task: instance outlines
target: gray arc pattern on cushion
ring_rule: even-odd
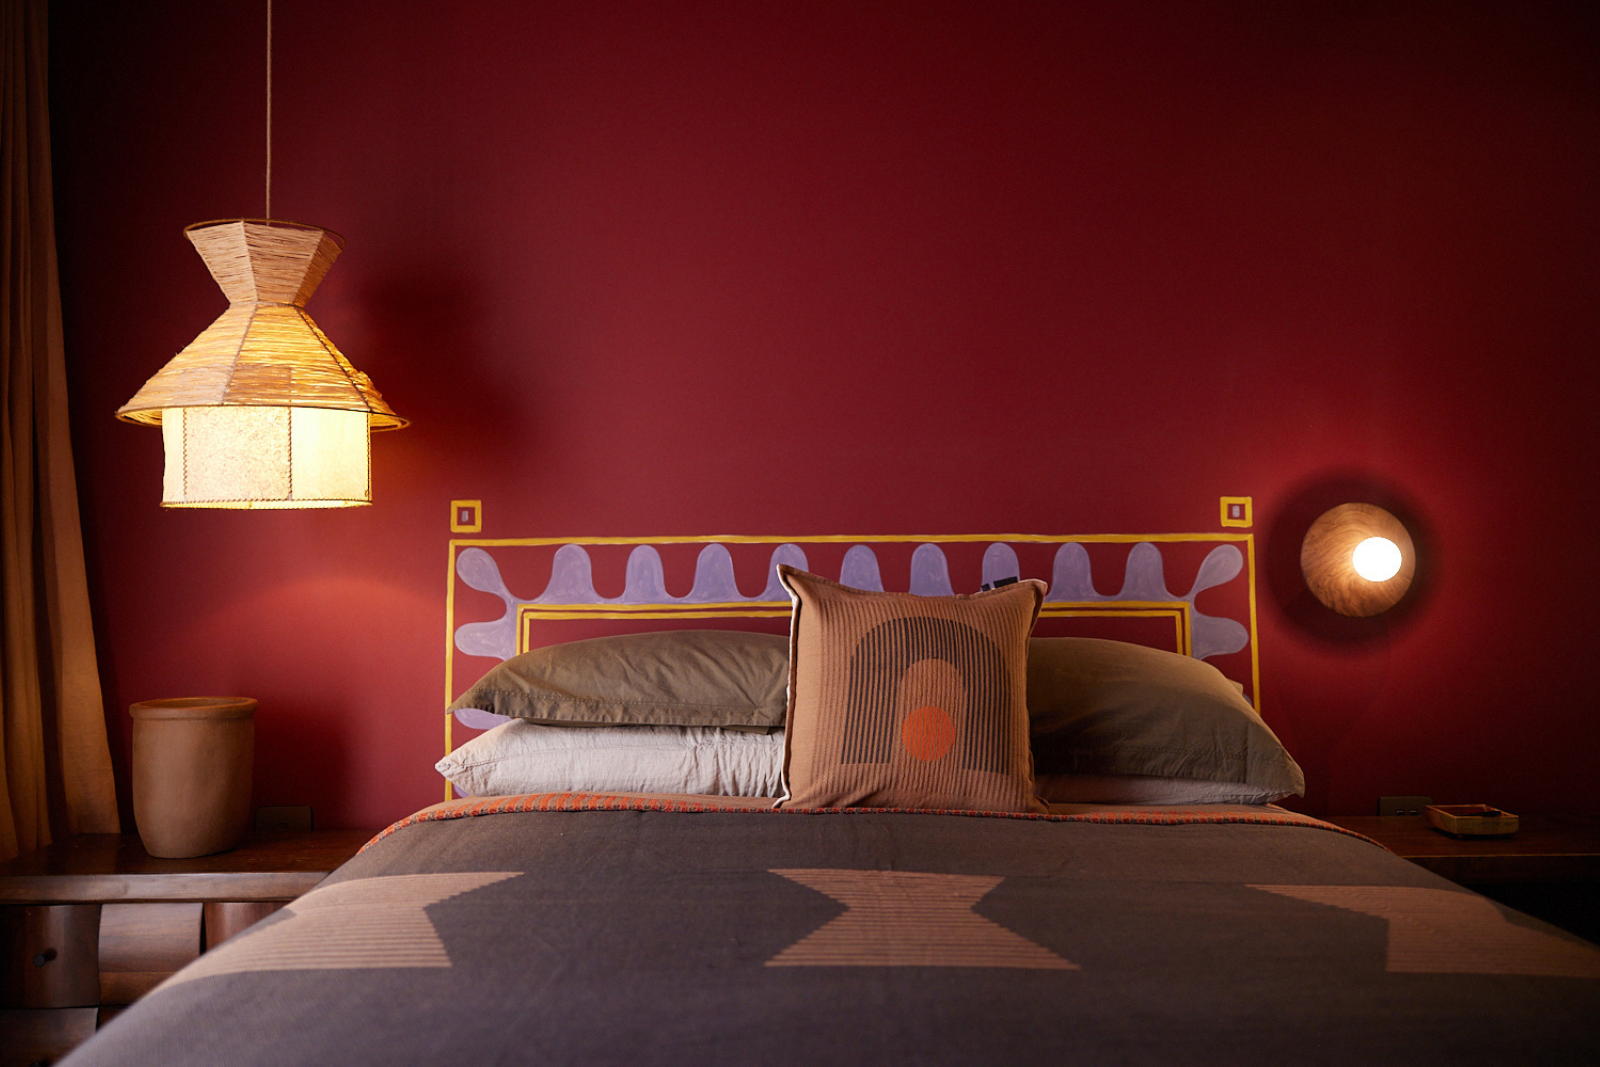
[[[1007,739],[1003,718],[977,713],[985,707],[1008,708],[1011,701],[1011,689],[1004,655],[994,642],[972,626],[946,619],[916,616],[888,620],[872,628],[861,638],[851,656],[842,762],[848,764],[889,763],[894,746],[900,684],[910,666],[930,658],[950,663],[962,677],[966,707],[942,709],[962,723],[962,767],[1002,774],[1006,768]]]

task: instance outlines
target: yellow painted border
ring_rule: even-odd
[[[445,706],[455,699],[453,678],[456,568],[457,555],[462,548],[558,545],[602,545],[748,543],[857,543],[861,544],[918,542],[934,544],[972,542],[1025,543],[1155,543],[1200,542],[1238,543],[1244,545],[1249,615],[1248,629],[1251,660],[1251,699],[1258,715],[1263,707],[1260,670],[1255,539],[1253,533],[1221,533],[1046,535],[999,534],[995,535],[888,535],[867,537],[840,535],[774,537],[743,535],[639,537],[452,538],[448,543],[445,625]],[[1115,605],[1125,608],[1123,614],[1163,614],[1175,612],[1181,646],[1190,654],[1188,606],[1185,602],[1096,601],[1079,604],[1060,602],[1045,605],[1040,614],[1067,616],[1079,611],[1096,614],[1116,614]],[[647,618],[738,617],[731,611],[707,611],[715,605],[693,605],[699,616],[676,610],[647,615],[654,606],[641,604],[643,611],[619,610],[617,605],[571,605],[546,607],[539,617],[555,619],[557,612],[569,612],[567,618]],[[750,609],[769,608],[758,617],[780,617],[789,613],[787,604],[777,611],[763,601],[735,606]],[[453,751],[453,714],[445,712],[445,755]],[[523,629],[526,605],[519,610],[518,641],[524,643]],[[446,782],[445,800],[453,799],[453,788]]]
[[[452,500],[451,505],[451,523],[450,528],[452,532],[480,532],[482,527],[482,500]],[[473,513],[473,522],[465,524],[458,521],[460,510],[470,508]]]
[[[622,537],[554,537],[530,538],[452,539],[451,547],[533,546],[573,544],[577,545],[755,543],[857,543],[861,544],[919,542],[936,543],[995,542],[1020,543],[1120,543],[1218,541],[1241,541],[1249,539],[1250,534],[1206,533],[1052,535],[997,534],[966,534],[944,535],[901,534],[863,537],[844,535],[794,536],[716,535],[700,536]]]
[[[1243,527],[1247,528],[1253,526],[1253,498],[1248,496],[1222,496],[1220,500],[1220,522],[1223,527]],[[1241,518],[1231,518],[1229,512],[1232,505],[1241,505]]]
[[[1112,601],[1048,602],[1041,608],[1040,617],[1171,617],[1175,626],[1175,652],[1184,655],[1192,655],[1192,630],[1191,607],[1186,601]]]
[[[573,606],[572,610],[543,608],[527,605],[518,608],[518,653],[529,651],[528,626],[533,621],[556,621],[586,619],[702,619],[725,618],[787,618],[792,612],[788,605],[773,609],[753,610],[760,605],[753,604],[751,610],[698,610],[701,606],[678,608],[672,605],[637,605],[625,610],[577,610],[591,606]]]
[[[543,621],[567,621],[585,619],[644,619],[785,618],[791,615],[789,602],[755,601],[723,604],[558,605],[552,606],[521,604],[518,608],[516,652],[520,654],[530,649],[530,624]],[[1192,655],[1190,604],[1185,601],[1084,601],[1045,603],[1039,617],[1171,617],[1175,624],[1175,653]]]

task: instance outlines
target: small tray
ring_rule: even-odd
[[[1520,825],[1518,816],[1490,806],[1481,804],[1461,804],[1457,805],[1428,805],[1425,809],[1427,820],[1437,829],[1453,836],[1466,837],[1505,836],[1515,833]]]

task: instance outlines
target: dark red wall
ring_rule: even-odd
[[[414,427],[374,439],[376,506],[351,512],[163,512],[159,433],[114,422],[111,412],[224,306],[180,229],[192,221],[262,212],[263,17],[256,3],[56,4],[52,32],[57,204],[78,459],[107,698],[120,759],[131,700],[226,691],[260,698],[257,802],[315,804],[321,825],[376,826],[437,798],[448,501],[483,498],[489,535],[1216,530],[1219,495],[1253,495],[1264,558],[1261,636],[1265,714],[1308,770],[1313,812],[1367,811],[1383,792],[1536,810],[1596,807],[1595,562],[1600,123],[1596,23],[1580,4],[1340,3],[453,3],[278,0],[273,214],[337,229],[349,244],[310,311]],[[1301,533],[1322,506],[1380,498],[1412,520],[1427,572],[1409,605],[1373,624],[1347,624],[1307,602],[1294,562]]]

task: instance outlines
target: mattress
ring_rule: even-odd
[[[633,1064],[1228,1064],[1592,1064],[1600,1061],[1600,949],[1464,890],[1331,825],[1269,807],[1069,808],[1016,816],[870,810],[771,810],[767,800],[569,793],[444,803],[400,822],[304,898],[195,961],[106,1027],[65,1062],[74,1067],[117,1064]]]

